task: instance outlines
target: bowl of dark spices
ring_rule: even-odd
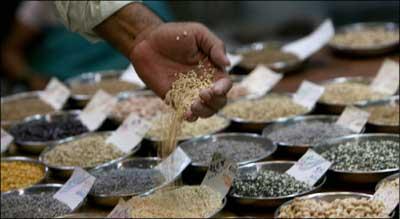
[[[22,189],[1,194],[1,218],[52,218],[63,215],[67,214],[72,213],[72,210],[65,204],[52,197],[62,186],[61,184],[40,184],[26,189]],[[79,209],[83,202],[74,210]]]
[[[313,149],[322,156],[333,163],[328,172],[333,178],[354,183],[375,183],[384,177],[399,171],[399,155],[400,149],[399,136],[395,134],[356,134],[328,140],[325,142],[315,146]]]
[[[74,110],[72,111],[63,111],[42,115],[35,115],[27,118],[23,121],[14,125],[10,128],[9,132],[14,138],[17,146],[24,151],[37,154],[41,152],[48,145],[56,144],[65,139],[74,136],[80,135],[89,131],[84,124],[82,124],[78,117],[80,110]]]
[[[57,144],[48,147],[40,154],[39,159],[48,166],[51,171],[56,175],[63,178],[69,177],[72,173],[75,167],[80,167],[88,170],[96,167],[107,166],[118,162],[132,155],[140,148],[140,144],[134,147],[127,153],[122,152],[121,150],[112,144],[106,142],[107,138],[113,133],[107,130],[106,132],[97,132],[89,133],[79,136],[69,138]]]
[[[240,205],[252,207],[275,207],[295,197],[307,194],[319,190],[326,181],[326,177],[321,178],[313,187],[303,182],[297,180],[293,177],[285,173],[295,162],[293,161],[268,161],[266,162],[261,162],[249,164],[239,167],[236,174],[232,188],[229,194],[229,198],[237,204]]]
[[[338,116],[322,115],[309,115],[305,116],[300,116],[288,119],[279,120],[265,127],[262,135],[270,139],[278,146],[278,150],[285,154],[299,155],[303,154],[312,146],[320,143],[328,139],[346,136],[352,134],[356,134],[351,130],[336,124]]]

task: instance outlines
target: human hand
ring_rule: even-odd
[[[194,121],[199,117],[205,118],[211,116],[224,106],[227,100],[226,95],[231,87],[232,83],[227,74],[223,72],[224,67],[229,65],[229,61],[226,57],[223,42],[204,26],[197,23],[168,23],[158,25],[138,35],[135,40],[135,45],[130,54],[130,58],[139,75],[149,88],[153,90],[156,94],[163,98],[171,87],[172,83],[176,80],[175,73],[183,73],[196,68],[199,62],[208,58],[211,65],[217,68],[215,75],[215,80],[213,86],[209,88],[201,90],[199,97],[192,105],[190,109],[185,116],[188,121]]]

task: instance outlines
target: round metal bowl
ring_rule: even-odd
[[[93,173],[97,171],[107,171],[115,169],[127,169],[131,168],[150,169],[154,168],[162,159],[155,157],[148,157],[146,158],[134,158],[123,160],[108,166],[98,167],[91,170],[90,169],[90,173]],[[169,182],[164,182],[160,185],[145,192],[141,193],[130,193],[117,195],[99,194],[96,195],[89,193],[89,199],[95,203],[99,205],[106,206],[113,206],[117,205],[120,198],[128,199],[133,196],[142,195],[147,195],[170,184],[174,182],[177,178]]]
[[[15,138],[14,141],[18,148],[22,150],[23,151],[34,154],[40,154],[47,146],[51,145],[58,144],[64,141],[69,138],[50,141],[22,141]],[[39,115],[35,115],[30,117],[28,117],[21,122],[13,125],[11,128],[12,128],[17,125],[22,125],[32,121],[43,120],[48,122],[59,119],[68,115],[72,115],[74,117],[78,117],[81,111],[79,110],[72,110],[70,111],[60,111],[48,114]]]
[[[312,121],[318,121],[322,122],[335,123],[339,117],[338,116],[330,115],[309,115],[305,116],[298,116],[293,118],[277,120],[277,121],[273,123],[268,125],[263,129],[262,136],[267,137],[271,133],[276,130],[283,128],[285,128],[300,122],[307,121],[305,122]],[[304,154],[312,145],[308,144],[300,145],[296,145],[286,142],[273,141],[278,146],[278,150],[285,154],[300,155]]]
[[[48,167],[42,162],[38,160],[27,157],[19,156],[14,156],[12,157],[7,157],[1,158],[1,162],[11,162],[18,161],[26,163],[30,163],[33,164],[38,165],[43,169],[44,173],[43,177],[33,184],[29,186],[22,188],[11,190],[7,191],[7,192],[20,190],[21,189],[26,189],[38,184],[43,183],[46,179],[48,175]]]
[[[12,95],[4,97],[1,98],[1,105],[6,104],[6,103],[18,100],[37,99],[39,99],[39,94],[42,92],[40,91],[33,91],[29,92],[25,92]],[[1,127],[7,130],[8,129],[13,125],[16,123],[23,121],[23,119],[19,120],[3,120],[2,118],[1,123]]]
[[[324,86],[330,84],[338,84],[348,82],[353,82],[368,85],[372,82],[372,77],[364,77],[358,76],[360,77],[340,77],[319,82],[320,85]],[[317,104],[317,108],[321,111],[325,113],[340,114],[341,114],[347,105],[331,103],[322,101],[320,98]],[[371,101],[372,100],[364,100],[366,101],[362,101],[356,102],[350,105],[360,105],[365,104]],[[385,99],[389,98],[390,97],[386,97]]]
[[[48,166],[51,172],[57,176],[63,178],[67,178],[71,176],[75,168],[75,166],[59,166],[47,163],[44,158],[45,155],[50,151],[58,146],[58,145],[78,140],[86,137],[92,135],[108,135],[112,133],[112,131],[106,131],[102,132],[97,132],[87,133],[79,136],[73,137],[68,138],[53,145],[48,146],[40,155],[38,159]],[[136,146],[132,149],[132,150],[120,157],[116,159],[100,164],[96,166],[86,167],[82,167],[83,169],[88,170],[98,167],[103,167],[111,165],[125,159],[129,157],[139,150],[141,145],[140,143]]]
[[[400,177],[400,173],[399,172],[388,176],[384,178],[378,182],[375,188],[375,191],[377,191],[382,184],[382,183],[393,180]]]
[[[94,84],[106,79],[116,79],[120,78],[123,72],[123,70],[107,70],[105,71],[101,71],[84,73],[80,75],[66,80],[65,82],[67,86],[71,89],[72,85],[85,84]],[[91,97],[91,95],[81,94],[71,94],[71,99],[75,102],[78,107],[82,107],[82,108],[90,101]]]
[[[368,121],[367,125],[367,129],[371,132],[380,133],[400,133],[400,124],[396,125],[388,125],[386,124],[369,121]],[[399,103],[399,96],[398,95],[388,98],[390,99],[372,101],[358,105],[356,106],[362,109],[367,109],[368,107],[375,106],[380,106],[389,104],[393,101],[394,103],[398,105]]]
[[[357,56],[361,56],[378,55],[387,53],[396,50],[399,44],[399,39],[397,42],[389,43],[381,45],[376,45],[372,47],[357,48],[348,46],[335,44],[331,42],[328,43],[328,45],[332,51],[345,54]],[[352,32],[371,29],[372,28],[383,28],[389,31],[398,32],[399,30],[398,24],[391,22],[366,22],[364,23],[356,23],[348,25],[343,26],[336,29],[336,34],[339,34],[348,32]]]
[[[285,43],[281,41],[268,41],[266,42],[257,42],[237,48],[233,53],[238,54],[245,56],[247,52],[254,51],[260,51],[266,49],[270,49],[281,50],[281,48]],[[287,73],[292,72],[300,68],[304,65],[305,61],[298,58],[296,61],[284,62],[283,61],[271,63],[267,65],[270,68],[275,71],[282,73]],[[246,71],[250,71],[254,69],[256,66],[245,64],[243,61],[238,64],[239,68],[240,67],[246,70]],[[264,63],[260,63],[258,64],[262,64]]]
[[[280,120],[285,119],[293,118],[297,116],[305,115],[311,113],[314,109],[316,107],[312,107],[314,108],[308,110],[307,112],[296,115],[286,117],[282,117],[270,120],[264,121],[250,121],[242,118],[236,117],[231,117],[227,115],[226,116],[222,109],[218,114],[230,120],[231,120],[231,125],[234,130],[237,130],[243,132],[253,132],[260,133],[266,125],[268,125]],[[284,96],[293,97],[293,93],[269,93],[265,95],[255,99],[251,99],[252,101],[256,101],[265,97],[272,94],[274,95],[278,94]],[[242,101],[249,100],[249,98],[242,98],[237,100],[229,102],[228,104],[237,102]]]
[[[292,194],[292,195],[277,197],[251,197],[241,196],[236,194],[230,193],[228,197],[237,204],[242,205],[253,207],[264,208],[269,208],[278,206],[283,203],[295,197],[318,191],[322,187],[326,180],[325,176],[321,178],[311,190],[305,192]],[[295,164],[295,161],[268,161],[266,162],[252,163],[238,168],[236,175],[239,175],[251,172],[257,172],[261,171],[266,170],[274,171],[280,173],[285,173],[291,166]]]
[[[360,184],[367,183],[375,183],[387,176],[394,173],[399,171],[399,168],[395,168],[375,171],[350,171],[336,170],[331,167],[328,171],[328,175],[330,175],[333,179],[340,180],[352,183],[356,183]],[[379,140],[390,140],[399,141],[399,135],[391,134],[355,134],[328,140],[323,143],[314,146],[313,149],[316,152],[320,154],[332,148],[334,148],[341,144],[348,142],[358,141]]]
[[[57,217],[55,218],[106,218],[107,216],[106,214],[96,213],[72,213],[74,214],[69,214]]]

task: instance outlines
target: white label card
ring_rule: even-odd
[[[106,218],[131,218],[131,207],[128,202],[125,201],[121,198],[118,203]]]
[[[250,94],[249,97],[253,97],[254,98],[259,97],[265,94],[270,90],[282,79],[283,75],[279,73],[277,73],[262,65],[258,65],[252,72],[241,81],[239,85],[244,87],[248,90]]]
[[[327,43],[328,43],[334,35],[334,28],[331,20],[327,19],[313,32],[309,35],[300,39],[290,43],[282,47],[282,51],[296,54],[302,60],[306,59],[323,47]]]
[[[69,206],[71,210],[74,210],[85,198],[94,184],[96,178],[81,168],[76,166],[72,175],[66,183],[54,194],[53,198],[54,198]]]
[[[57,79],[56,78],[52,78],[45,88],[45,90],[39,93],[39,98],[50,105],[56,110],[60,110],[63,106],[69,97],[71,92],[70,91],[64,84]]]
[[[397,186],[392,183],[387,183],[387,182],[381,185],[375,193],[372,199],[375,200],[379,200],[383,202],[385,206],[385,213],[389,215],[396,207],[398,205],[399,201],[399,178],[397,178]]]
[[[229,61],[230,61],[230,64],[227,68],[226,66],[226,71],[228,72],[234,67],[242,61],[243,57],[242,55],[236,54],[238,55],[234,54],[228,53],[226,55]]]
[[[163,175],[166,181],[166,182],[170,182],[174,180],[177,176],[179,176],[182,171],[190,164],[191,160],[185,152],[179,147],[177,147],[170,155],[155,167],[155,169],[160,171]]]
[[[120,78],[121,80],[132,83],[136,84],[142,87],[144,87],[146,86],[142,80],[140,78],[137,73],[132,64],[130,64],[127,69],[123,72]]]
[[[1,153],[5,152],[8,148],[9,145],[13,140],[14,139],[12,135],[11,135],[7,132],[2,129],[1,130]]]
[[[100,127],[100,126],[117,103],[117,99],[113,97],[109,94],[103,91],[104,90],[98,90],[87,105],[79,116],[80,119],[83,124],[91,131],[93,131]]]
[[[285,172],[290,175],[299,181],[304,182],[311,186],[313,186],[325,173],[328,170],[332,163],[328,161],[321,156],[313,150],[309,149],[291,168]]]
[[[363,128],[367,122],[370,115],[370,113],[360,109],[353,106],[347,106],[340,116],[336,122],[336,124],[349,129],[356,133],[360,133]]]
[[[215,191],[220,193],[222,199],[224,198],[228,192],[233,183],[234,178],[236,173],[237,165],[234,161],[228,160],[225,156],[220,153],[216,152],[213,156],[212,160],[208,168],[206,175],[201,184],[208,186]]]
[[[293,99],[294,102],[305,107],[309,109],[313,108],[316,103],[320,97],[321,97],[324,92],[325,88],[323,87],[308,81],[303,81],[296,93],[294,94]]]
[[[141,142],[143,138],[151,126],[151,123],[145,119],[140,117],[133,113],[131,113],[124,121],[115,132],[113,132],[111,136],[109,136],[105,143],[110,143],[118,147],[122,152],[126,153],[130,151]]]
[[[377,92],[379,92],[391,95],[395,93],[398,90],[399,86],[399,63],[395,61],[389,59],[385,59],[376,76],[370,85],[371,89]]]

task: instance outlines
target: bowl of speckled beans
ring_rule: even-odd
[[[329,140],[313,147],[314,150],[326,159],[332,162],[332,165],[328,171],[328,177],[347,182],[360,184],[375,183],[389,175],[399,171],[399,164],[400,140],[399,135],[393,134],[356,134]]]

